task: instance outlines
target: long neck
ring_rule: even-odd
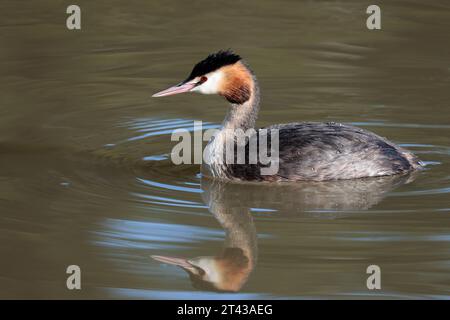
[[[227,141],[235,141],[235,137],[236,129],[240,129],[245,132],[249,129],[254,128],[256,121],[259,109],[260,96],[258,83],[255,77],[248,67],[243,64],[239,63],[239,77],[230,76],[231,79],[238,79],[222,94],[230,103],[230,109],[222,124],[222,128],[209,142],[205,153],[206,157],[206,161],[202,165],[202,174],[215,177],[228,177],[226,161],[226,145]]]
[[[244,102],[240,103],[231,101],[230,105],[230,109],[222,124],[223,129],[243,129],[244,131],[250,128],[254,128],[258,114],[259,110],[260,99],[260,95],[258,83],[256,78],[254,74],[246,67],[245,68],[249,75],[250,83],[248,84],[250,88],[250,94],[248,99]]]

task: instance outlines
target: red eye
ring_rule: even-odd
[[[202,76],[199,81],[199,84],[206,82],[208,79],[206,76]]]

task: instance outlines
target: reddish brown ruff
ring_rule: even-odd
[[[241,62],[237,62],[237,63],[220,68],[224,75],[224,78],[219,89],[219,94],[223,96],[231,103],[238,104],[242,104],[249,100],[253,90],[252,85],[253,82],[252,77],[247,68]]]

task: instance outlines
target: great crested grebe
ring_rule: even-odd
[[[246,130],[254,128],[259,108],[260,97],[258,83],[254,74],[240,56],[230,51],[220,51],[209,56],[195,65],[191,73],[187,79],[176,85],[153,95],[154,98],[188,92],[198,92],[204,94],[217,94],[223,96],[230,104],[230,109],[222,125],[220,132],[208,142],[210,163],[201,166],[205,174],[220,178],[249,181],[288,181],[311,180],[317,181],[360,178],[401,174],[421,168],[422,164],[412,153],[373,133],[353,126],[337,123],[319,123],[311,122],[279,124],[264,128],[278,130],[279,142],[279,160],[277,173],[270,175],[261,174],[262,164],[244,164],[228,163],[217,156],[225,151],[224,145],[230,131],[239,129]],[[249,149],[246,145],[247,156]]]

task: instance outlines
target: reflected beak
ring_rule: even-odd
[[[196,82],[188,82],[186,83],[181,83],[164,90],[156,93],[151,96],[153,97],[160,97],[173,95],[188,92],[196,86]]]
[[[171,257],[163,256],[153,255],[150,257],[157,261],[165,263],[170,265],[174,265],[182,268],[193,273],[198,273],[198,270],[196,270],[195,266],[188,261],[187,259]]]

